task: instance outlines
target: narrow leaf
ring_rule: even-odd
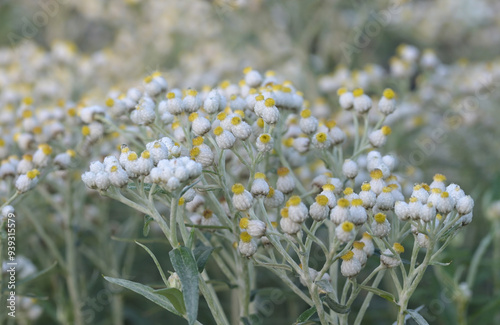
[[[168,286],[168,280],[159,262],[156,257],[150,249],[146,246],[136,241],[135,242],[136,244],[140,246],[150,255],[154,262],[158,270],[165,285]]]
[[[165,296],[172,304],[177,311],[181,314],[185,314],[186,312],[185,305],[182,292],[179,290],[175,288],[163,288],[165,289],[161,289],[154,291],[156,293]]]
[[[324,303],[331,309],[337,313],[340,314],[346,314],[350,312],[350,308],[348,306],[342,305],[338,303],[328,295],[326,295],[324,299]]]
[[[417,311],[413,310],[407,310],[407,312],[415,321],[418,325],[429,325],[429,323],[424,319],[422,315],[420,315]]]
[[[196,247],[193,251],[194,256],[196,260],[198,271],[201,273],[206,265],[207,261],[214,249],[213,247],[209,247],[202,245]]]
[[[54,262],[52,265],[45,269],[31,275],[18,281],[17,285],[21,285],[31,281],[40,277],[52,270],[57,264],[57,262]]]
[[[199,298],[198,276],[199,276],[197,263],[193,256],[191,251],[187,248],[182,246],[170,251],[169,255],[173,266],[181,281],[185,304],[187,313],[188,321],[190,325],[194,324],[197,318]]]
[[[149,233],[150,229],[150,223],[154,220],[151,216],[147,215],[145,215],[144,218],[143,235],[145,237],[147,237]]]
[[[301,314],[297,319],[296,322],[296,324],[305,322],[306,321],[310,319],[316,312],[317,311],[316,306],[312,306]]]
[[[380,289],[367,286],[364,286],[360,285],[361,288],[370,292],[374,293],[374,294],[383,298],[391,302],[395,302],[395,297],[390,293],[386,291]]]
[[[333,292],[333,288],[330,282],[331,281],[325,280],[319,280],[321,281],[316,281],[315,284],[326,292],[328,293],[332,293]]]
[[[114,284],[121,286],[141,295],[147,299],[155,303],[165,309],[177,315],[182,316],[175,308],[169,300],[164,296],[160,294],[155,293],[153,289],[147,286],[132,281],[104,276],[106,280]]]

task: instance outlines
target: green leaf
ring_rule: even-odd
[[[169,299],[164,296],[160,294],[155,293],[153,289],[147,286],[132,281],[104,276],[105,279],[111,283],[121,286],[141,295],[147,299],[155,303],[165,309],[179,316],[183,316],[176,309],[172,304]]]
[[[29,282],[42,276],[52,270],[57,264],[57,262],[54,262],[52,265],[45,269],[31,275],[18,281],[17,284],[17,285],[21,285]]]
[[[316,306],[312,306],[301,314],[297,319],[295,324],[297,324],[302,323],[310,319],[316,312],[317,311]]]
[[[189,249],[183,246],[171,250],[169,254],[173,266],[181,281],[182,285],[188,320],[190,325],[194,324],[196,320],[198,311],[199,295],[198,277],[199,276],[197,263]]]
[[[407,312],[415,321],[418,325],[429,325],[429,324],[417,311],[413,310],[407,310]]]
[[[151,216],[147,215],[145,215],[144,218],[143,235],[145,237],[147,237],[149,233],[150,229],[150,228],[149,224],[154,220]]]
[[[215,248],[202,245],[196,247],[193,251],[194,256],[196,260],[197,266],[200,273],[202,272],[207,262],[207,261],[211,254],[214,250],[214,249]]]
[[[377,288],[372,288],[374,287],[360,285],[361,288],[370,292],[374,293],[374,294],[383,298],[391,302],[395,303],[395,298],[392,294],[388,292]]]
[[[168,286],[168,280],[159,262],[156,257],[150,249],[146,246],[136,241],[135,242],[135,243],[143,248],[151,257],[156,265],[157,268],[165,285]]]
[[[327,294],[324,298],[324,302],[328,307],[334,311],[339,314],[346,314],[350,312],[350,308],[348,306],[342,305],[338,303],[328,295]]]
[[[161,289],[154,291],[156,293],[165,296],[171,302],[174,307],[179,313],[184,315],[186,313],[185,304],[182,292],[176,288],[163,288],[165,289]]]

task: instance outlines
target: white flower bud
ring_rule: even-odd
[[[271,187],[269,193],[266,197],[264,203],[267,209],[268,208],[276,208],[283,204],[284,198],[284,194],[280,191]]]
[[[358,174],[358,166],[356,162],[352,160],[348,159],[346,159],[342,167],[342,171],[345,176],[350,179],[354,179]]]
[[[257,173],[254,180],[252,184],[251,191],[252,195],[257,197],[260,196],[267,196],[269,193],[270,188],[269,185],[265,179],[265,175],[261,173]]]
[[[344,222],[340,224],[336,227],[335,232],[336,236],[341,243],[346,243],[354,239],[356,234],[354,224],[348,221],[344,221]]]
[[[251,193],[246,190],[245,189],[242,184],[237,183],[232,186],[232,191],[234,194],[232,200],[233,200],[233,204],[236,209],[240,211],[245,211],[251,208],[253,203],[253,197]]]
[[[288,208],[288,215],[291,220],[297,223],[301,223],[305,221],[307,219],[308,215],[308,210],[304,203],[301,200],[299,196],[292,196],[289,200],[287,205],[289,205]]]
[[[378,237],[384,237],[388,235],[391,229],[391,225],[390,224],[387,220],[386,215],[382,213],[378,213],[374,216],[374,220],[371,225],[373,236]]]
[[[456,205],[456,209],[459,214],[464,215],[471,213],[474,206],[474,202],[471,196],[468,195],[463,197],[458,200]]]

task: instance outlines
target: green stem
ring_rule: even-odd
[[[370,304],[371,300],[373,296],[373,292],[368,292],[362,305],[357,315],[355,320],[354,325],[360,325],[363,319],[364,315]],[[371,287],[373,288],[377,288],[385,273],[385,270],[381,270],[377,275]]]

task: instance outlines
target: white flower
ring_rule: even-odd
[[[381,254],[380,259],[382,263],[382,264],[389,268],[397,267],[401,262],[399,255],[398,256],[394,256],[393,252],[389,249],[387,249]],[[393,248],[396,253],[400,254],[404,252],[404,250],[403,246],[398,243],[394,243]]]
[[[201,220],[201,225],[208,226],[219,226],[221,225],[219,220],[217,216],[213,214],[214,213],[210,210],[205,210],[203,213],[203,217]],[[215,229],[211,229],[208,231],[215,231]]]
[[[207,145],[203,143],[202,143],[192,148],[190,152],[190,156],[195,159],[196,162],[200,163],[203,167],[207,167],[212,165],[214,160],[214,156],[212,151],[210,147]],[[199,139],[203,140],[202,138]],[[196,138],[195,140],[192,141],[196,141]]]
[[[433,178],[433,182],[430,184],[430,188],[433,189],[438,188],[436,189],[440,189],[442,192],[446,191],[445,183],[444,182],[446,181],[446,177],[444,175],[440,174],[435,174]]]
[[[191,113],[189,116],[189,121],[193,123],[191,127],[194,134],[198,136],[202,136],[207,133],[211,130],[212,126],[209,120],[195,112],[196,113]]]
[[[284,233],[291,235],[293,235],[297,233],[301,230],[301,224],[295,222],[288,217],[288,208],[284,208],[281,210],[281,214],[282,218],[280,220],[280,225]]]
[[[420,247],[427,248],[428,250],[430,243],[428,236],[424,234],[420,233],[418,233],[416,237],[417,242]]]
[[[423,222],[430,222],[435,219],[436,213],[436,209],[431,202],[428,203],[422,206],[422,207],[419,214],[420,218]]]
[[[252,184],[250,192],[252,193],[252,195],[257,197],[260,196],[267,196],[269,193],[270,189],[269,185],[265,179],[265,175],[262,173],[256,173],[254,178],[255,178]]]
[[[236,209],[240,211],[245,211],[251,208],[253,203],[253,197],[251,193],[246,190],[245,189],[243,185],[239,183],[232,185],[232,191],[234,194],[232,200],[233,200],[233,204]]]
[[[36,169],[34,169],[29,171],[25,174],[19,175],[15,183],[16,190],[20,192],[20,193],[24,193],[31,189],[37,184],[38,180],[39,171]]]
[[[261,116],[265,123],[272,125],[276,124],[278,122],[280,114],[278,109],[275,105],[275,100],[271,98],[267,98],[264,103],[264,107],[261,112]]]
[[[59,168],[64,169],[68,168],[72,160],[76,155],[76,154],[74,150],[68,149],[66,152],[58,154],[54,159],[54,164],[58,166]]]
[[[87,124],[88,124],[94,121],[94,120],[97,115],[101,115],[104,116],[105,112],[104,108],[100,106],[95,105],[95,106],[86,107],[81,110],[80,113],[80,117],[83,122]]]
[[[393,208],[395,203],[394,197],[393,196],[391,192],[393,190],[389,187],[384,187],[381,193],[377,196],[376,203],[376,207],[381,210],[389,210]]]
[[[356,162],[352,160],[348,159],[346,159],[343,164],[342,169],[343,174],[348,178],[350,179],[354,179],[358,174],[358,166]]]
[[[455,184],[452,183],[446,187],[446,192],[448,192],[451,197],[457,202],[463,197],[465,196],[465,194],[463,190],[461,189],[459,185]]]
[[[361,264],[362,267],[366,264],[368,256],[364,249],[366,245],[365,244],[364,242],[360,241],[356,241],[353,243],[353,247],[352,251],[354,254],[354,258],[358,259]]]
[[[472,212],[472,210],[474,206],[474,202],[470,195],[468,195],[461,198],[457,201],[456,208],[457,212],[462,215],[466,215]]]
[[[383,146],[386,143],[387,137],[391,132],[391,128],[388,126],[383,126],[381,129],[373,131],[370,133],[368,139],[371,145],[376,148]]]
[[[354,101],[354,97],[352,93],[346,90],[348,89],[345,88],[341,88],[337,90],[337,93],[339,97],[339,103],[340,105],[343,109],[348,110],[352,109]]]
[[[24,174],[31,170],[34,166],[32,160],[32,156],[30,155],[23,155],[23,157],[21,161],[20,160],[16,168],[16,172],[19,174]]]
[[[330,137],[327,133],[323,132],[320,132],[315,134],[312,138],[312,144],[315,148],[322,149],[328,149],[332,144]]]
[[[236,140],[236,139],[233,134],[229,131],[225,130],[221,127],[220,126],[216,128],[213,131],[216,137],[216,141],[218,146],[222,149],[228,149],[232,148]]]
[[[451,212],[454,208],[455,206],[455,202],[452,197],[450,197],[448,192],[442,192],[441,195],[440,199],[437,201],[436,208],[437,211],[444,216]]]
[[[190,89],[186,91],[186,95],[182,101],[182,103],[183,111],[189,114],[195,112],[200,108],[202,103],[198,95],[196,90]]]
[[[33,158],[33,162],[36,167],[42,167],[42,168],[47,166],[50,156],[52,152],[52,148],[47,144],[42,144],[38,146],[38,150],[34,153]]]
[[[330,213],[330,218],[332,222],[336,225],[338,225],[344,222],[349,220],[349,209],[350,203],[347,199],[343,198],[342,198],[337,201],[337,206],[333,207]]]
[[[276,208],[283,204],[284,199],[284,195],[281,191],[273,189],[274,188],[270,187],[269,193],[266,197],[264,203],[267,209],[268,208]]]
[[[297,223],[301,223],[305,221],[307,219],[308,215],[308,210],[304,203],[301,200],[299,196],[292,196],[288,201],[287,205],[288,207],[288,217],[293,221]]]
[[[198,210],[198,208],[202,207],[203,206],[205,202],[205,198],[201,195],[200,194],[196,194],[192,201],[186,203],[186,209],[191,212],[194,212]]]
[[[309,213],[314,220],[317,221],[321,221],[325,219],[329,216],[330,210],[329,206],[328,205],[328,198],[324,195],[317,195],[315,201],[309,208]]]
[[[382,178],[383,178],[383,172],[379,169],[375,169],[374,171],[370,172],[370,175],[371,179],[369,183],[370,186],[372,191],[377,195],[381,194],[383,190],[384,187],[386,187],[386,183],[385,182]]]
[[[184,110],[181,99],[177,97],[175,93],[173,92],[169,92],[166,96],[167,100],[161,102],[159,108],[159,112],[163,112],[162,113],[166,111],[173,115],[177,115],[181,114]]]
[[[257,245],[253,239],[252,241],[252,236],[246,232],[242,232],[240,235],[240,239],[238,247],[238,251],[243,255],[247,257],[251,257],[252,256],[256,253],[257,249]]]
[[[162,142],[158,140],[157,141],[151,142],[146,145],[146,149],[150,152],[150,155],[155,165],[158,164],[159,161],[163,159],[167,159],[169,155],[169,152],[167,146]]]
[[[369,257],[373,255],[375,251],[375,248],[372,237],[367,232],[363,233],[362,239],[359,241],[365,244],[363,248],[363,249],[367,255],[367,257]]]
[[[389,88],[388,88],[384,90],[383,95],[380,100],[378,104],[378,110],[383,114],[387,116],[393,113],[395,109],[395,94],[393,90]]]
[[[248,139],[252,133],[252,129],[250,125],[243,121],[242,121],[240,116],[235,116],[231,118],[231,132],[233,133],[235,137],[239,139],[244,140]]]
[[[135,110],[131,111],[130,117],[133,122],[140,125],[147,125],[153,123],[156,117],[155,110],[155,105],[152,99],[147,97],[143,97],[136,106]]]
[[[353,106],[355,110],[358,114],[362,114],[366,113],[371,109],[372,105],[372,101],[370,97],[365,94],[364,93],[363,89],[359,88],[353,91],[353,95],[354,97],[353,102]]]
[[[263,79],[261,74],[257,71],[252,69],[251,67],[248,67],[244,69],[245,79],[244,79],[246,84],[251,87],[254,88],[258,87],[262,82]]]
[[[408,220],[409,216],[409,206],[406,202],[402,201],[396,201],[395,204],[394,211],[399,220],[404,221]]]
[[[335,121],[332,120],[327,122],[327,125],[329,129],[329,134],[333,145],[337,145],[342,143],[345,141],[346,137],[345,133],[337,126]]]
[[[316,132],[318,128],[318,121],[315,117],[311,115],[311,111],[309,109],[305,109],[301,111],[300,115],[301,117],[299,121],[299,126],[303,133],[310,135]]]
[[[156,80],[151,76],[147,76],[149,77],[144,78],[144,83],[145,93],[150,96],[155,96],[159,94],[162,90],[162,84]]]
[[[295,188],[295,181],[288,168],[284,167],[280,167],[277,172],[278,176],[277,182],[276,185],[277,189],[285,194],[288,194],[292,192]]]
[[[346,243],[354,239],[354,238],[356,234],[354,224],[348,221],[345,221],[336,227],[335,232],[336,236],[339,240],[342,243]]]
[[[415,185],[413,188],[413,190],[411,196],[417,198],[422,204],[426,204],[429,197],[429,194],[422,185]]]
[[[390,224],[387,220],[386,215],[382,213],[378,213],[374,216],[374,220],[371,225],[373,236],[378,237],[384,237],[388,235],[391,229],[391,225]]]
[[[367,213],[364,207],[363,206],[363,201],[360,199],[354,199],[351,201],[351,205],[349,209],[348,220],[355,224],[357,226],[364,224],[367,220]]]
[[[127,172],[120,166],[118,165],[114,165],[110,167],[109,178],[110,184],[116,187],[122,187],[128,184],[128,176]]]
[[[104,171],[99,171],[101,172],[96,173],[95,178],[95,186],[100,190],[107,190],[111,184],[109,179],[109,175],[108,173]]]
[[[137,161],[137,173],[140,175],[148,175],[153,167],[154,167],[154,163],[153,161],[150,157],[150,153],[147,149],[141,153],[141,155]]]
[[[418,220],[420,217],[421,210],[423,205],[422,204],[417,198],[413,197],[411,197],[408,204],[408,217],[412,219],[413,220]],[[434,204],[431,202],[427,202],[432,204]]]
[[[363,201],[363,205],[366,209],[370,209],[375,205],[376,201],[376,195],[371,189],[371,187],[369,183],[364,183],[361,187],[362,191],[359,194],[359,198]]]
[[[225,104],[225,102],[223,106],[222,103],[222,97],[216,89],[212,89],[208,94],[207,97],[204,102],[204,110],[209,114],[214,114],[218,112],[224,108]]]
[[[342,256],[341,272],[343,276],[348,277],[353,277],[357,275],[361,271],[362,267],[361,262],[356,258],[355,257],[353,252],[349,250],[349,252]]]
[[[266,227],[267,228],[265,223],[259,220],[250,220],[247,218],[242,218],[239,223],[240,228],[245,230],[253,237],[260,238],[265,235],[266,231]]]
[[[327,197],[328,199],[328,205],[331,210],[335,206],[337,202],[335,194],[336,187],[334,185],[330,184],[326,184],[322,186],[322,192],[320,192],[320,195],[323,195]]]

